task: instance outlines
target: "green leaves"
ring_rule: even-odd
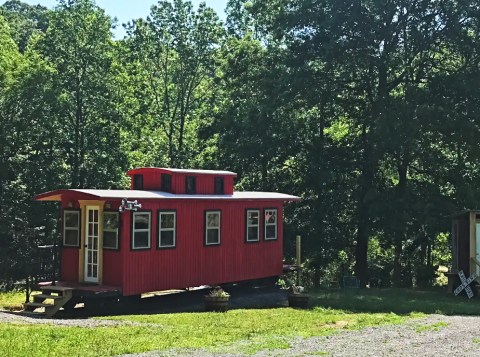
[[[128,26],[129,37],[125,43],[131,56],[126,65],[130,73],[130,81],[139,85],[132,88],[140,112],[138,117],[130,123],[135,126],[138,121],[143,121],[142,129],[152,133],[154,142],[147,145],[140,143],[145,139],[141,133],[136,139],[143,151],[156,150],[152,153],[143,153],[148,157],[153,157],[149,164],[160,165],[181,166],[188,165],[201,150],[197,138],[198,125],[202,120],[211,121],[211,114],[214,109],[214,97],[216,89],[212,84],[217,74],[217,55],[224,33],[220,20],[214,12],[202,3],[195,12],[190,1],[176,0],[172,2],[161,1],[155,6],[146,21],[142,20],[135,21]]]

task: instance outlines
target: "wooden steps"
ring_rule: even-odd
[[[25,303],[24,306],[24,311],[30,313],[38,314],[38,316],[51,317],[63,307],[72,297],[73,292],[73,288],[57,286],[40,286],[41,294],[35,294],[31,295],[33,302]],[[47,303],[46,300],[50,300],[54,303]],[[42,309],[44,311],[35,311],[38,309]]]

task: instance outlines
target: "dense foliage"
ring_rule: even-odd
[[[448,245],[449,215],[464,208],[475,209],[480,198],[480,150],[477,142],[480,132],[480,1],[440,0],[351,0],[229,0],[225,25],[204,3],[197,9],[185,0],[159,1],[146,19],[131,19],[125,39],[113,40],[113,20],[91,0],[60,0],[55,10],[11,0],[0,7],[0,281],[9,284],[22,277],[25,262],[34,259],[35,247],[58,239],[57,206],[31,202],[34,194],[62,187],[121,188],[126,186],[124,171],[138,166],[169,166],[229,169],[239,173],[237,189],[277,190],[302,196],[303,202],[286,207],[285,253],[292,254],[294,234],[303,235],[309,279],[314,285],[336,280],[343,275],[357,274],[364,285],[370,280],[382,285],[404,286],[431,280],[433,265],[449,265]]]

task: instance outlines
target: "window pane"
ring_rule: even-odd
[[[207,232],[207,238],[206,243],[209,244],[218,244],[219,242],[219,230],[217,229],[208,229]]]
[[[247,215],[247,219],[248,225],[258,225],[259,212],[257,211],[248,211]]]
[[[103,241],[103,247],[108,248],[114,248],[114,249],[118,248],[117,243],[117,236],[116,232],[104,232]]]
[[[136,229],[149,229],[149,215],[147,214],[138,214],[134,215],[135,222],[134,227]]]
[[[160,237],[160,246],[173,246],[174,244],[174,231],[162,231]]]
[[[196,177],[192,176],[186,176],[186,193],[188,194],[192,194],[196,193]]]
[[[174,228],[175,221],[174,217],[176,216],[172,213],[167,213],[169,214],[163,213],[162,212],[160,216],[161,218],[161,228]]]
[[[77,212],[65,212],[65,227],[70,227],[77,228],[79,225],[79,213]]]
[[[250,241],[254,241],[258,240],[258,228],[256,227],[248,227],[248,240]]]
[[[265,222],[268,223],[276,223],[276,210],[269,210],[265,211]]]
[[[117,229],[118,227],[118,214],[116,213],[104,213],[103,228],[106,229],[112,230],[113,229]]]
[[[134,175],[134,187],[132,187],[136,190],[142,190],[143,188],[143,175]]]
[[[214,180],[214,193],[217,194],[224,194],[224,178],[222,177],[216,177]]]
[[[167,174],[162,174],[161,177],[161,187],[162,191],[171,192],[171,175]]]
[[[64,244],[66,245],[70,245],[77,246],[78,244],[78,230],[65,230]]]
[[[148,248],[149,246],[149,236],[148,232],[135,232],[134,235],[134,248]]]
[[[220,227],[220,214],[218,213],[207,213],[207,227],[210,228],[215,228]]]
[[[266,234],[265,239],[276,239],[276,226],[274,225],[269,225],[267,226],[266,227]]]

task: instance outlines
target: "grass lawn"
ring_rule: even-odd
[[[25,292],[23,291],[16,291],[14,292],[0,293],[0,309],[9,310],[9,311],[20,310],[23,308],[23,304],[25,301]]]
[[[58,356],[67,354],[73,356],[101,356],[176,348],[189,348],[196,347],[217,348],[241,341],[247,341],[236,346],[236,350],[240,349],[248,353],[263,349],[289,348],[288,338],[296,336],[308,337],[334,333],[336,330],[350,328],[354,329],[372,325],[403,322],[407,317],[394,314],[360,314],[346,313],[342,311],[317,308],[309,310],[296,310],[288,308],[252,310],[234,310],[223,313],[190,313],[118,316],[109,319],[132,321],[149,324],[141,326],[124,326],[85,328],[81,327],[60,327],[45,325],[0,324],[0,350],[3,356]]]
[[[140,325],[85,328],[81,327],[64,327],[49,325],[33,325],[0,323],[0,351],[3,356],[58,356],[62,355],[79,356],[104,356],[153,350],[166,350],[172,348],[204,348],[221,350],[226,346],[247,353],[253,353],[259,350],[289,347],[289,339],[296,336],[307,337],[331,334],[343,329],[357,329],[369,326],[401,323],[411,317],[420,316],[424,313],[467,314],[480,314],[480,305],[477,300],[469,300],[463,298],[447,296],[444,291],[420,291],[396,289],[346,291],[312,291],[315,307],[309,310],[296,310],[288,308],[265,309],[232,310],[225,313],[195,313],[149,314],[103,317],[99,319],[136,322]]]
[[[447,294],[445,289],[438,288],[427,290],[403,289],[383,289],[329,290],[318,290],[313,292],[315,299],[315,304],[326,308],[339,309],[354,312],[390,312],[398,314],[407,314],[412,312],[416,312],[430,314],[434,313],[448,315],[480,315],[480,305],[479,296],[470,300],[463,294],[457,297],[452,294]]]

